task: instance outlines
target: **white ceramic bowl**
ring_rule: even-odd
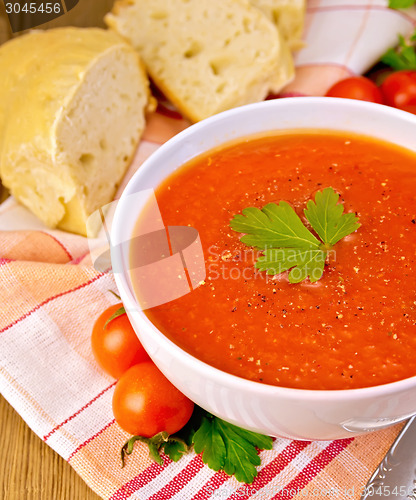
[[[386,140],[416,151],[416,116],[392,108],[364,102],[329,98],[310,98],[302,97],[276,100],[237,108],[217,115],[192,126],[179,134],[158,149],[140,168],[126,187],[116,209],[111,232],[112,242],[123,242],[112,247],[111,255],[116,281],[121,297],[138,337],[156,364],[172,383],[197,404],[216,415],[239,426],[269,435],[305,440],[329,440],[348,437],[389,426],[416,413],[416,377],[380,386],[352,390],[312,391],[270,386],[243,379],[223,372],[204,363],[185,352],[165,337],[150,321],[137,305],[129,275],[129,243],[134,225],[142,208],[139,204],[134,210],[125,201],[128,196],[144,189],[155,187],[172,172],[190,159],[229,140],[265,131],[285,129],[327,129],[351,131]]]

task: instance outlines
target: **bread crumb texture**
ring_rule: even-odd
[[[150,97],[148,78],[137,53],[117,33],[97,28],[59,28],[43,31],[34,31],[11,40],[0,47],[0,175],[3,183],[17,200],[26,206],[48,226],[86,235],[86,221],[90,214],[112,200],[117,188],[130,162],[145,125],[145,113]]]
[[[302,48],[304,44],[302,40],[306,7],[306,0],[249,0],[251,4],[261,10],[267,16],[269,20],[273,22],[287,43],[292,51]]]
[[[113,9],[105,18],[107,25],[127,39],[140,54],[151,77],[155,83],[181,112],[192,121],[198,121],[221,111],[245,104],[263,100],[270,93],[277,93],[293,78],[294,72],[292,56],[287,39],[289,35],[279,27],[279,15],[283,22],[285,9],[268,12],[268,6],[272,1],[253,1],[259,8],[244,0],[140,0],[117,0]],[[300,18],[303,11],[299,8],[296,15]]]

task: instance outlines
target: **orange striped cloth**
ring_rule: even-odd
[[[96,272],[91,263],[88,241],[84,238],[44,228],[34,217],[10,198],[0,206],[0,285],[2,304],[0,311],[0,391],[21,415],[36,434],[68,461],[91,488],[104,499],[120,500],[125,499],[155,500],[220,498],[225,499],[301,499],[306,497],[358,499],[364,486],[399,431],[398,426],[360,437],[328,442],[300,442],[275,438],[273,449],[261,452],[259,474],[252,485],[244,485],[222,473],[213,472],[203,464],[200,456],[191,452],[175,464],[166,457],[162,466],[151,461],[144,446],[137,444],[135,453],[129,457],[125,469],[120,466],[119,450],[128,437],[115,422],[110,408],[115,382],[101,371],[94,361],[90,347],[90,334],[94,320],[102,310],[116,300],[108,290],[116,290],[112,274]],[[310,0],[305,33],[306,45],[297,55],[297,79],[285,89],[284,95],[302,94],[321,95],[336,80],[352,73],[364,73],[396,39],[398,33],[409,34],[414,28],[412,20],[403,13],[387,10],[385,0]],[[188,125],[184,120],[155,113],[151,118],[128,176],[163,142]]]

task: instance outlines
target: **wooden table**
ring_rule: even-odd
[[[0,499],[6,500],[100,500],[98,496],[87,486],[66,461],[62,458],[37,436],[33,433],[22,419],[8,403],[0,395]]]

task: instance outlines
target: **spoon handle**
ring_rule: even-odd
[[[371,477],[366,486],[360,500],[366,500],[378,498],[390,498],[395,499],[404,498],[412,500],[416,500],[416,416],[412,416],[408,421]]]

